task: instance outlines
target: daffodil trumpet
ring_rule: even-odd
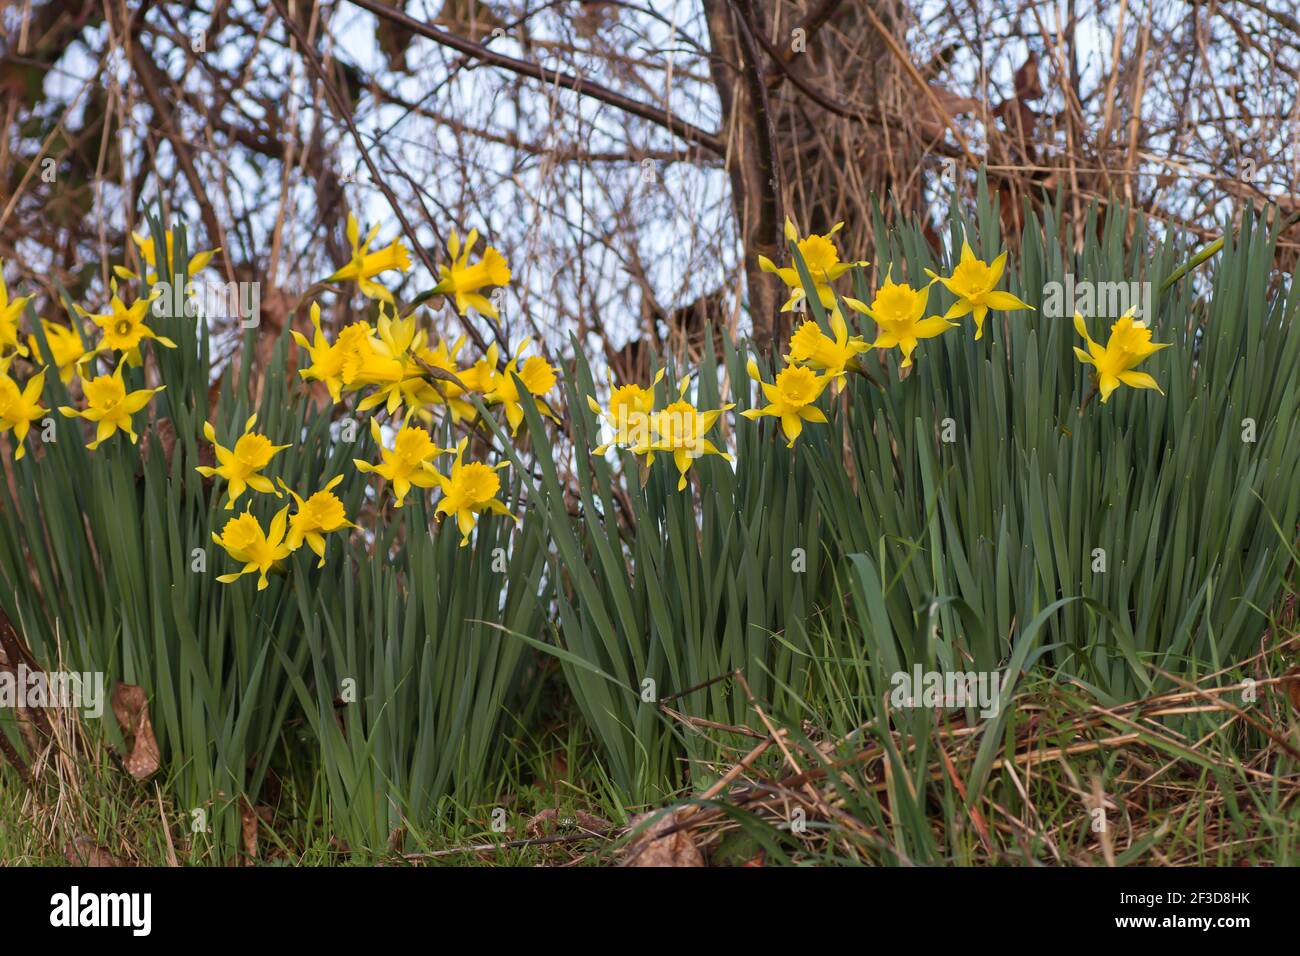
[[[469,259],[479,239],[478,229],[471,230],[463,243],[457,232],[452,229],[448,241],[448,249],[451,259],[450,263],[439,266],[440,281],[430,293],[451,296],[459,315],[465,316],[471,308],[488,318],[499,321],[499,309],[493,299],[482,294],[484,289],[491,287],[503,287],[511,281],[512,273],[501,253],[491,246],[486,246],[480,261],[470,264]]]
[[[268,572],[282,568],[282,562],[292,551],[286,540],[289,507],[286,505],[275,514],[267,531],[263,531],[257,519],[247,510],[227,522],[221,535],[212,534],[213,541],[225,550],[231,558],[244,565],[240,571],[218,576],[217,580],[224,584],[233,583],[245,574],[258,573],[257,591],[264,590],[268,585]]]
[[[196,471],[205,477],[221,477],[228,482],[226,510],[233,509],[235,502],[250,488],[257,492],[281,496],[270,479],[260,472],[270,464],[272,459],[290,445],[274,445],[268,438],[252,431],[258,416],[254,413],[246,421],[244,430],[231,449],[218,444],[214,426],[206,421],[203,427],[203,435],[213,446],[218,463],[216,467],[196,466]]]
[[[60,406],[59,411],[64,417],[78,417],[96,423],[96,437],[85,446],[93,451],[118,431],[126,433],[133,444],[139,440],[133,426],[133,416],[147,405],[154,395],[164,390],[165,386],[127,392],[123,377],[124,361],[120,361],[112,375],[100,375],[88,380],[83,377],[80,384],[88,405],[83,411],[70,406]]]
[[[776,275],[792,292],[780,310],[793,312],[811,291],[821,307],[828,311],[835,307],[835,294],[831,284],[854,267],[864,267],[870,264],[866,261],[842,261],[833,237],[845,225],[842,221],[835,224],[828,233],[801,237],[794,223],[787,216],[784,229],[785,237],[797,252],[812,282],[812,289],[808,288],[797,266],[777,267],[767,256],[758,256],[760,270]]]
[[[557,374],[553,366],[541,356],[531,356],[520,364],[520,359],[531,340],[526,338],[521,342],[513,357],[500,372],[493,373],[491,388],[484,395],[486,402],[502,404],[512,435],[516,433],[525,416],[521,402],[523,393],[529,395],[535,403],[539,412],[558,424],[559,420],[542,396],[551,390],[556,384]],[[489,349],[490,365],[495,365],[495,345]]]
[[[304,543],[319,557],[318,568],[324,566],[326,546],[325,535],[341,530],[355,528],[355,524],[347,519],[344,506],[332,490],[344,479],[341,474],[327,481],[322,489],[304,499],[286,485],[282,479],[277,480],[280,486],[292,499],[296,509],[289,519],[285,542],[291,551],[297,551]]]
[[[94,314],[78,305],[73,305],[77,314],[93,323],[102,333],[100,342],[83,360],[105,352],[114,351],[122,353],[128,365],[136,368],[142,363],[141,344],[150,339],[158,345],[172,349],[177,348],[176,343],[168,337],[156,334],[147,323],[147,314],[152,303],[162,292],[161,287],[155,287],[149,296],[138,298],[128,307],[119,296],[117,280],[112,278],[109,308],[106,313]]]
[[[823,411],[814,404],[832,379],[830,373],[820,375],[802,366],[788,365],[778,373],[772,383],[764,382],[755,360],[750,358],[746,366],[749,377],[758,383],[769,404],[765,407],[748,409],[741,412],[742,416],[751,420],[766,416],[776,417],[791,449],[801,433],[805,422],[826,423],[827,419]]]
[[[40,420],[48,411],[39,403],[44,386],[46,370],[42,369],[34,375],[21,387],[10,377],[6,370],[0,370],[0,434],[13,430],[15,442],[14,459],[21,460],[26,454],[24,443],[32,422]]]
[[[468,439],[462,438],[457,444],[453,464],[448,476],[434,471],[434,477],[443,495],[435,509],[435,516],[445,515],[453,517],[462,536],[460,546],[465,547],[481,513],[488,512],[500,514],[515,521],[520,521],[497,496],[502,484],[496,472],[508,466],[508,461],[492,466],[477,462],[464,463],[463,458]]]
[[[843,389],[846,371],[857,368],[857,357],[871,348],[860,336],[850,336],[841,308],[837,306],[829,312],[828,323],[832,334],[828,336],[815,321],[807,320],[799,326],[791,337],[789,351],[785,356],[786,362],[805,365],[815,370],[828,372],[831,378],[832,394],[837,394]],[[846,298],[846,304],[861,306],[856,300]]]
[[[717,409],[701,411],[685,398],[689,385],[689,377],[683,377],[678,388],[678,400],[653,413],[651,419],[650,434],[631,449],[635,455],[645,455],[648,465],[655,455],[661,453],[671,455],[679,477],[676,490],[684,490],[688,482],[687,475],[695,460],[708,455],[716,455],[729,462],[734,460],[729,453],[720,449],[705,436],[714,426],[722,414],[735,406],[730,402]]]
[[[360,472],[377,474],[391,484],[396,508],[401,508],[411,488],[432,488],[439,483],[439,477],[432,465],[433,459],[450,451],[435,444],[425,428],[409,425],[409,419],[398,429],[391,447],[384,446],[382,431],[377,421],[371,417],[370,429],[373,440],[379,448],[382,461],[378,466],[357,458],[353,463]]]
[[[884,350],[898,348],[903,358],[900,369],[910,368],[913,363],[913,354],[920,340],[939,336],[957,324],[939,316],[926,317],[930,285],[914,290],[910,285],[892,281],[892,268],[887,273],[885,281],[877,291],[870,306],[853,299],[846,300],[850,307],[870,317],[878,327],[877,339],[869,347]]]
[[[1007,255],[1005,251],[995,258],[991,264],[977,258],[968,242],[963,240],[959,261],[954,267],[950,276],[944,277],[929,269],[924,270],[933,282],[939,282],[956,297],[956,301],[944,314],[943,319],[955,319],[970,314],[974,318],[976,330],[975,340],[982,338],[986,316],[991,311],[1034,310],[1031,306],[1010,293],[996,290],[1005,270]]]
[[[1095,386],[1104,405],[1121,384],[1136,388],[1151,389],[1164,394],[1155,378],[1148,373],[1137,371],[1136,366],[1158,351],[1168,347],[1170,343],[1152,343],[1152,331],[1142,322],[1135,318],[1135,309],[1130,309],[1112,324],[1109,340],[1104,347],[1093,340],[1088,332],[1084,318],[1077,311],[1074,315],[1074,325],[1077,332],[1085,341],[1087,350],[1075,346],[1073,351],[1081,363],[1092,366]],[[1090,395],[1085,397],[1080,412],[1087,405]]]
[[[147,283],[152,284],[157,283],[158,260],[155,241],[149,233],[132,233],[132,239],[147,267],[144,277]],[[220,248],[196,252],[190,256],[187,269],[187,276],[191,278],[208,266],[215,255],[220,252]],[[170,268],[175,269],[175,238],[173,230],[166,230],[165,237],[167,261]],[[122,279],[137,280],[142,276],[120,265],[113,268],[115,275]]]
[[[608,370],[610,397],[606,407],[602,408],[592,395],[587,397],[588,408],[613,432],[611,439],[596,446],[593,454],[604,455],[611,446],[628,447],[650,442],[651,416],[654,410],[656,387],[665,375],[665,368],[660,368],[656,373],[651,384],[647,388],[632,383],[616,386],[612,370]]]
[[[24,296],[10,299],[7,286],[3,278],[3,259],[0,259],[0,360],[7,370],[8,360],[15,354],[24,357],[28,355],[27,347],[21,343],[19,328],[19,322],[30,297]]]
[[[394,300],[391,291],[373,280],[382,273],[392,270],[404,272],[410,269],[411,263],[409,251],[400,239],[395,239],[381,249],[370,251],[377,238],[380,226],[376,225],[371,229],[364,242],[360,240],[359,225],[355,215],[349,213],[347,217],[346,233],[351,249],[350,261],[326,278],[325,282],[355,281],[364,296],[392,304]]]

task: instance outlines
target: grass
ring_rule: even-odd
[[[1020,685],[1007,717],[990,781],[974,804],[963,798],[978,752],[978,736],[957,711],[929,715],[927,757],[919,761],[920,740],[893,734],[889,743],[804,722],[768,733],[691,725],[697,752],[728,782],[709,798],[683,793],[675,803],[676,823],[710,863],[721,865],[1210,865],[1300,865],[1300,677],[1295,676],[1300,637],[1272,639],[1267,649],[1233,668],[1121,706],[1103,705],[1085,688],[1059,674],[1041,673]],[[256,855],[243,854],[245,865],[604,865],[628,859],[639,845],[627,824],[642,807],[622,805],[593,757],[596,747],[573,712],[542,732],[509,741],[515,757],[495,783],[501,798],[489,803],[451,808],[436,825],[416,829],[388,851],[358,857],[317,813],[329,786],[323,775],[299,783],[275,782],[258,812]],[[201,842],[190,839],[188,814],[168,797],[167,782],[136,784],[101,747],[88,747],[77,757],[53,756],[38,788],[24,789],[9,768],[0,771],[0,858],[10,864],[186,865],[210,862]],[[1295,633],[1293,597],[1273,619],[1275,634]],[[1256,700],[1242,701],[1246,677],[1256,681]]]

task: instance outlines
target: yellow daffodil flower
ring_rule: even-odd
[[[785,224],[785,235],[788,241],[795,243],[813,281],[818,298],[824,308],[831,309],[837,304],[831,284],[855,266],[868,266],[868,261],[840,262],[839,251],[832,238],[843,226],[844,222],[839,222],[825,235],[812,234],[801,239],[793,222],[787,217]],[[796,265],[779,268],[768,257],[760,256],[758,262],[762,271],[777,275],[792,292],[791,297],[782,305],[782,311],[794,310],[805,293]]]
[[[705,455],[718,455],[728,461],[734,460],[730,454],[717,448],[711,441],[704,437],[725,411],[735,408],[731,402],[719,409],[702,412],[684,398],[690,380],[684,378],[679,387],[679,399],[651,416],[651,436],[632,448],[634,454],[647,456],[647,463],[651,462],[655,453],[667,453],[672,455],[679,474],[677,490],[683,490],[687,484],[687,474],[694,460]]]
[[[360,389],[383,380],[388,359],[379,352],[374,328],[365,322],[356,322],[344,327],[337,340],[340,358],[340,378],[344,388],[350,391]]]
[[[287,504],[272,518],[268,532],[264,533],[257,519],[248,511],[230,519],[226,524],[221,535],[212,534],[213,541],[220,546],[237,562],[244,562],[244,567],[238,572],[219,576],[218,581],[228,585],[246,574],[257,572],[259,576],[257,590],[261,591],[268,586],[267,573],[291,553],[291,549],[285,540],[288,508]]]
[[[0,358],[13,353],[23,356],[29,355],[27,349],[20,341],[19,324],[24,308],[31,297],[18,297],[10,300],[7,287],[3,277],[3,260],[0,258]]]
[[[856,356],[870,348],[860,336],[849,337],[847,324],[838,308],[833,308],[828,317],[834,338],[828,337],[814,320],[808,320],[801,324],[791,337],[790,350],[785,356],[786,361],[807,365],[812,368],[830,373],[832,381],[832,391],[835,395],[843,388],[844,376]],[[848,304],[856,308],[862,304],[848,298]]]
[[[496,344],[492,344],[485,355],[468,367],[462,368],[454,360],[466,341],[463,335],[449,348],[444,340],[436,349],[425,349],[420,358],[429,365],[455,375],[460,384],[440,379],[429,383],[434,387],[427,401],[432,405],[445,404],[450,411],[453,422],[472,421],[477,417],[477,409],[466,397],[473,394],[485,396],[494,389],[498,374],[497,370],[498,352]],[[433,414],[427,407],[416,410],[419,417],[426,422],[433,421]]]
[[[1109,340],[1104,348],[1090,338],[1083,316],[1076,312],[1074,316],[1074,325],[1078,334],[1086,340],[1087,352],[1076,346],[1073,351],[1081,362],[1094,366],[1102,403],[1106,402],[1114,390],[1121,384],[1137,388],[1153,389],[1163,394],[1156,380],[1149,374],[1133,370],[1137,365],[1159,350],[1168,347],[1170,343],[1151,343],[1152,332],[1144,323],[1135,319],[1134,310],[1130,310],[1113,323]]]
[[[135,367],[141,364],[140,344],[148,338],[167,348],[177,348],[175,342],[164,336],[157,335],[146,325],[146,315],[151,303],[161,290],[156,289],[150,297],[137,299],[130,307],[126,306],[118,295],[116,279],[111,281],[112,293],[109,312],[102,314],[93,314],[78,305],[73,305],[78,314],[91,321],[100,328],[103,334],[99,345],[93,351],[94,355],[109,350],[115,350],[123,353],[129,366]]]
[[[393,300],[392,294],[381,285],[370,280],[384,272],[395,269],[404,272],[411,268],[410,252],[399,238],[381,249],[371,252],[369,247],[377,238],[380,226],[374,226],[363,243],[359,241],[359,226],[355,216],[349,212],[347,219],[347,235],[352,251],[350,262],[326,278],[326,282],[355,280],[361,292],[368,298],[382,300],[391,304]]]
[[[298,330],[289,330],[297,343],[309,353],[310,365],[299,370],[300,377],[307,381],[320,381],[325,384],[333,401],[340,402],[343,391],[353,391],[382,382],[392,376],[392,360],[380,352],[380,342],[373,327],[364,321],[352,323],[342,328],[335,343],[328,342],[321,328],[319,305],[313,302],[311,316],[315,331],[314,340],[310,341]]]
[[[520,365],[519,358],[532,340],[526,338],[517,349],[515,355],[493,379],[492,389],[485,394],[486,401],[502,404],[513,435],[525,418],[519,391],[513,376],[517,376],[527,393],[533,397],[540,412],[558,423],[558,419],[541,397],[555,386],[557,380],[556,371],[542,356],[531,356]]]
[[[219,476],[228,482],[228,496],[225,509],[229,511],[249,487],[258,492],[281,496],[269,478],[261,474],[262,469],[267,467],[276,454],[286,449],[290,445],[274,445],[263,435],[251,432],[258,416],[254,414],[247,419],[243,432],[232,449],[228,449],[218,443],[213,424],[204,422],[203,433],[207,440],[213,444],[218,463],[218,467],[197,466],[195,470],[205,477]]]
[[[588,407],[599,417],[612,428],[613,434],[611,441],[600,444],[593,450],[596,455],[604,455],[611,446],[634,446],[646,440],[650,432],[651,415],[655,405],[655,388],[664,376],[665,370],[661,368],[656,374],[651,385],[647,388],[632,383],[615,387],[613,373],[609,371],[610,397],[607,409],[602,409],[592,396],[587,397]]]
[[[156,272],[158,265],[155,243],[151,233],[133,233],[132,238],[139,250],[141,257],[149,268],[145,276],[146,281],[151,284],[157,282]],[[221,249],[220,248],[197,252],[191,255],[187,269],[188,277],[192,277],[209,265],[212,259]],[[174,234],[172,230],[167,230],[165,236],[168,263],[174,268],[175,257],[174,250]],[[121,278],[131,280],[140,279],[139,275],[121,266],[114,266],[114,273]]]
[[[928,269],[924,270],[933,280],[941,283],[958,299],[944,314],[944,319],[954,319],[973,313],[976,326],[975,340],[982,338],[984,322],[989,310],[1008,311],[1034,308],[1010,293],[994,290],[1002,278],[1008,253],[1004,252],[990,264],[976,258],[968,242],[963,240],[960,260],[949,277],[943,277]]]
[[[388,315],[381,306],[376,339],[373,344],[374,356],[366,371],[366,377],[378,386],[377,390],[358,404],[358,411],[365,411],[384,404],[389,415],[393,415],[405,404],[412,410],[436,402],[439,397],[420,362],[428,351],[426,344],[428,333],[419,329],[414,314],[403,319]]]
[[[360,472],[378,474],[392,484],[396,507],[401,508],[411,487],[430,488],[438,484],[438,476],[431,463],[434,458],[451,450],[438,447],[424,428],[403,424],[396,434],[392,448],[383,446],[381,430],[375,418],[370,419],[371,434],[380,450],[383,461],[380,465],[374,465],[359,459],[354,459],[354,464]]]
[[[443,495],[435,509],[435,515],[454,516],[462,536],[459,546],[464,547],[468,542],[470,533],[476,525],[478,515],[485,511],[498,513],[517,521],[503,502],[496,497],[501,484],[496,472],[508,466],[508,461],[491,467],[479,462],[463,463],[463,456],[468,440],[462,437],[455,450],[455,457],[449,477],[433,472]]]
[[[497,373],[498,349],[494,342],[489,348],[485,356],[475,361],[472,366],[459,372],[458,375],[468,391],[485,395],[493,389]]]
[[[325,565],[325,534],[356,526],[346,518],[345,508],[340,500],[331,490],[344,480],[340,474],[327,482],[321,490],[313,494],[305,500],[281,481],[280,485],[292,498],[298,510],[289,518],[288,532],[286,543],[291,551],[296,551],[305,542],[320,559],[317,568]]]
[[[884,349],[899,348],[903,356],[902,369],[912,366],[912,355],[920,339],[935,337],[958,325],[938,316],[924,317],[928,302],[929,286],[913,290],[909,285],[893,283],[892,270],[868,307],[854,299],[849,301],[850,306],[872,318],[878,326],[878,337],[870,347]]]
[[[451,413],[453,422],[476,419],[477,409],[463,397],[472,392],[483,393],[491,386],[491,372],[485,361],[481,369],[476,366],[468,370],[461,369],[457,366],[456,357],[466,342],[466,338],[462,336],[449,346],[445,340],[440,342],[436,348],[424,348],[419,357],[431,367],[450,373],[460,379],[461,385],[443,380],[432,382],[433,394],[429,400],[430,404],[445,404]]]
[[[78,366],[94,354],[85,347],[78,329],[57,324],[45,319],[40,319],[44,332],[53,364],[57,367],[61,381],[66,385],[70,382]],[[31,354],[36,355],[40,352],[38,341],[34,335],[29,335],[28,342]]]
[[[26,454],[23,443],[30,429],[31,423],[41,418],[48,411],[39,404],[45,378],[45,370],[43,369],[30,378],[22,388],[4,371],[0,371],[0,434],[10,430],[14,431],[15,447],[14,460],[21,460]]]
[[[471,230],[463,245],[456,231],[452,228],[448,243],[451,264],[439,266],[440,283],[432,290],[436,294],[453,295],[459,315],[464,316],[471,307],[488,318],[499,320],[498,311],[489,298],[481,294],[481,290],[491,286],[505,286],[511,279],[512,274],[503,256],[493,246],[487,246],[480,261],[471,265],[468,260],[479,238],[478,230]]]
[[[319,305],[313,301],[310,312],[315,332],[314,340],[309,341],[303,333],[291,328],[290,333],[298,345],[307,351],[310,363],[307,367],[300,368],[298,374],[304,381],[320,381],[325,383],[333,401],[337,403],[341,401],[343,355],[336,343],[331,343],[326,339],[321,326],[321,313]]]
[[[751,357],[746,366],[750,377],[759,384],[770,404],[762,408],[754,408],[741,411],[742,416],[752,420],[765,416],[774,416],[780,420],[782,430],[788,440],[788,446],[792,447],[802,430],[804,422],[825,423],[828,418],[814,403],[832,379],[829,373],[819,376],[811,370],[802,366],[787,365],[776,377],[774,383],[763,383],[756,361]]]
[[[118,430],[125,432],[133,444],[139,440],[132,426],[132,416],[144,408],[155,394],[164,390],[165,386],[142,389],[127,393],[122,375],[124,364],[120,362],[112,375],[99,375],[91,380],[81,379],[83,392],[87,401],[87,409],[80,411],[69,406],[61,406],[58,411],[66,417],[79,417],[97,423],[96,438],[85,446],[92,451]]]

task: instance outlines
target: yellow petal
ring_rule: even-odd
[[[1113,375],[1104,373],[1099,376],[1099,386],[1102,404],[1106,402],[1113,391],[1119,386],[1120,382],[1119,378]]]
[[[1121,372],[1118,377],[1121,382],[1126,385],[1137,388],[1153,389],[1164,394],[1157,381],[1150,375],[1146,373],[1138,371]]]
[[[781,416],[781,424],[783,432],[789,440],[789,445],[792,446],[802,430],[803,425],[803,421],[798,415],[792,414],[786,414]]]
[[[985,294],[983,301],[986,306],[1002,311],[1010,311],[1023,309],[1032,311],[1034,308],[1010,293],[1001,291],[993,291]]]

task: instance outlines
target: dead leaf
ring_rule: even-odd
[[[249,805],[247,799],[239,802],[239,832],[243,836],[244,852],[248,856],[243,865],[252,866],[252,861],[257,859],[257,827],[270,819],[270,806],[260,806],[255,810]]]
[[[913,108],[913,119],[917,122],[919,130],[924,137],[933,139],[943,136],[948,129],[948,121],[960,115],[981,113],[983,106],[980,100],[960,95],[936,84],[930,84],[929,88],[933,96],[933,100],[923,95]]]
[[[387,59],[389,70],[409,73],[406,56],[407,51],[415,36],[414,32],[384,17],[377,17],[376,38]],[[386,4],[401,12],[405,12],[406,0],[385,0]]]
[[[627,848],[624,865],[636,867],[703,867],[705,863],[702,855],[685,829],[664,834],[680,822],[676,813],[654,812],[637,815],[631,820],[629,828],[634,833],[648,821],[654,819]]]
[[[1037,52],[1030,52],[1022,66],[1015,71],[1014,78],[1014,87],[1016,99],[1032,102],[1041,99],[1044,93],[1041,83],[1039,68],[1039,58]]]
[[[418,356],[412,356],[420,368],[431,378],[435,380],[444,381],[454,385],[463,390],[467,390],[463,381],[454,374],[446,370],[430,365]]]
[[[401,852],[405,844],[407,833],[406,827],[402,826],[398,826],[391,830],[387,840],[387,844],[390,852],[397,853]]]
[[[477,0],[444,0],[444,4],[434,23],[475,41],[491,35],[498,26],[504,33],[504,25],[488,5]]]
[[[607,833],[613,827],[610,822],[582,811],[562,812],[554,808],[546,808],[529,819],[526,827],[528,834],[533,837],[540,837],[559,832],[590,832],[596,834]]]
[[[96,844],[90,838],[83,835],[77,837],[66,845],[64,851],[64,856],[68,864],[92,867],[128,867],[133,865]]]
[[[1288,671],[1283,677],[1281,684],[1293,708],[1300,712],[1300,665]]]
[[[619,18],[619,12],[615,4],[589,1],[581,5],[570,21],[573,27],[578,34],[586,39],[593,39],[600,33],[618,22]]]
[[[118,683],[114,689],[112,697],[112,709],[122,730],[128,750],[123,762],[127,772],[136,780],[143,781],[157,771],[160,765],[160,754],[150,719],[146,694],[141,686]]]

